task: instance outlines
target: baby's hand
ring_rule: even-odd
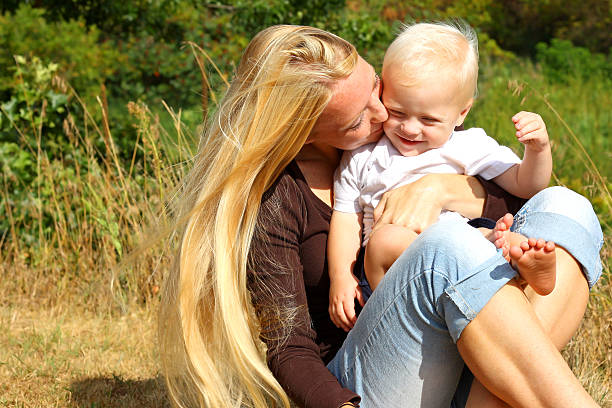
[[[357,278],[351,273],[347,273],[346,275],[332,280],[330,284],[329,307],[329,312],[331,320],[337,327],[341,328],[347,332],[354,326],[356,319],[354,300],[356,297],[362,306],[364,305],[361,289],[358,284]]]
[[[531,112],[521,111],[512,117],[516,130],[516,134],[518,141],[524,144],[527,149],[538,151],[542,151],[549,148],[549,138],[544,121],[543,120],[540,115]]]

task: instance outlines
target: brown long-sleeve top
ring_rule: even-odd
[[[249,268],[251,272],[249,281],[252,298],[262,327],[262,337],[268,348],[267,355],[268,364],[274,375],[293,401],[303,408],[336,408],[348,401],[358,403],[360,399],[354,392],[342,387],[326,367],[340,347],[346,336],[344,331],[335,327],[328,314],[329,296],[329,277],[327,271],[326,246],[332,209],[313,194],[295,161],[288,166],[275,183],[264,195],[250,254]],[[515,212],[521,204],[520,200],[510,196],[494,184],[481,180],[487,192],[483,216],[494,219],[501,217],[505,212]]]

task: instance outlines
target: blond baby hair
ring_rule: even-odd
[[[160,315],[159,335],[163,369],[171,403],[178,407],[289,407],[289,399],[266,365],[266,349],[260,338],[265,327],[274,327],[274,322],[260,322],[260,313],[253,305],[247,283],[258,277],[247,273],[253,236],[256,230],[262,197],[304,145],[317,119],[331,98],[334,82],[351,75],[359,56],[351,44],[332,34],[316,28],[284,25],[267,28],[254,37],[244,52],[234,78],[216,113],[201,136],[198,152],[182,189],[176,229],[182,238],[176,261],[164,285]],[[292,312],[265,313],[266,319],[277,317],[277,325],[291,326],[291,321],[285,321]],[[274,295],[272,287],[267,291]]]
[[[409,87],[424,84],[428,81],[435,81],[441,78],[453,78],[457,85],[457,90],[465,92],[467,99],[476,96],[478,72],[478,42],[476,33],[470,26],[460,20],[450,22],[416,23],[404,26],[401,32],[388,48],[385,55],[383,65],[383,76],[389,68],[399,69],[400,85]]]

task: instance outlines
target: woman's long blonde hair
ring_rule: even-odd
[[[354,46],[334,35],[316,28],[295,26],[274,26],[260,32],[251,42],[244,53],[230,88],[201,138],[199,150],[181,193],[177,221],[182,237],[178,256],[164,287],[159,329],[162,363],[171,402],[180,407],[252,407],[289,406],[289,399],[266,365],[265,348],[260,339],[260,327],[247,286],[247,261],[263,194],[302,148],[316,121],[331,97],[334,82],[351,74],[358,59]]]

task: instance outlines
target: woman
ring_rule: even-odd
[[[349,336],[332,324],[327,315],[329,282],[326,271],[325,250],[330,214],[332,178],[342,149],[352,149],[378,139],[387,114],[379,99],[380,83],[372,67],[360,58],[351,44],[325,31],[308,27],[274,26],[259,33],[246,48],[232,84],[204,135],[185,186],[184,205],[178,219],[184,226],[179,256],[165,284],[160,325],[161,349],[170,398],[176,406],[289,406],[289,397],[302,407],[356,406],[371,407],[394,406],[449,406],[465,361],[479,380],[471,388],[468,406],[503,405],[492,393],[514,406],[596,406],[556,351],[572,336],[583,314],[589,288],[577,259],[589,277],[598,275],[597,243],[568,253],[559,249],[557,289],[545,299],[519,287],[512,278],[515,274],[495,249],[475,229],[463,224],[437,225],[427,230],[393,266],[363,310]],[[379,222],[399,223],[424,230],[445,207],[473,218],[481,214],[483,207],[497,207],[491,188],[465,176],[429,176],[384,198]],[[559,241],[558,235],[587,238],[602,234],[587,201],[568,190],[551,190],[522,210],[519,233],[556,240],[561,247],[572,248],[572,242]],[[586,221],[572,220],[576,234],[565,231],[547,238],[532,220],[530,209],[540,209],[550,202],[560,202],[560,211],[585,213]],[[543,212],[544,221],[563,224],[555,212]]]

